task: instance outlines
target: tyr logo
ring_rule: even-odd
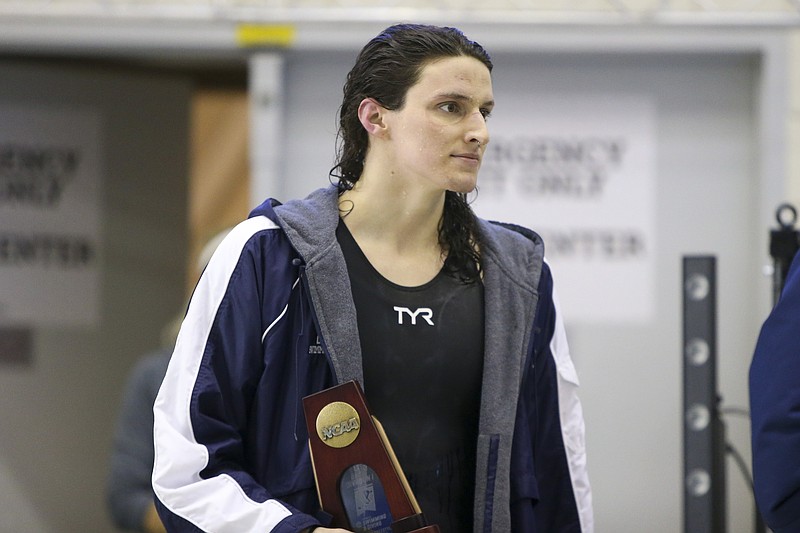
[[[394,310],[397,312],[398,324],[403,325],[404,323],[404,314],[409,316],[411,325],[416,325],[417,321],[417,317],[424,319],[430,326],[434,326],[433,317],[433,311],[429,308],[419,308],[414,311],[408,308],[398,306],[394,306]]]

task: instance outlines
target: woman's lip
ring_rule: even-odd
[[[465,168],[469,168],[474,170],[479,168],[481,164],[480,157],[474,154],[456,154],[452,156],[460,162]]]

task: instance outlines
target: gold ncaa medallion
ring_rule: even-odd
[[[334,448],[343,448],[353,443],[358,436],[360,431],[360,418],[356,410],[350,404],[343,402],[332,402],[319,411],[316,421],[316,428],[318,435],[323,442],[327,445]]]

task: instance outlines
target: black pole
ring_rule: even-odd
[[[773,305],[778,302],[792,260],[800,247],[800,232],[794,228],[797,218],[797,211],[791,204],[781,204],[776,211],[776,218],[779,228],[770,231],[770,254],[774,261],[773,284]]]
[[[726,533],[725,431],[724,424],[719,413],[720,398],[717,393],[716,363],[717,359],[717,289],[716,256],[683,256],[683,402],[684,414],[683,437],[684,499],[684,533]]]

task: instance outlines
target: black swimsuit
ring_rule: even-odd
[[[382,423],[415,495],[429,522],[439,524],[442,533],[472,531],[476,443],[478,427],[483,360],[484,319],[483,286],[481,282],[465,283],[443,270],[429,282],[417,287],[405,287],[392,283],[379,274],[369,262],[341,220],[337,229],[337,238],[345,256],[355,304],[362,351],[365,393],[370,410]]]

